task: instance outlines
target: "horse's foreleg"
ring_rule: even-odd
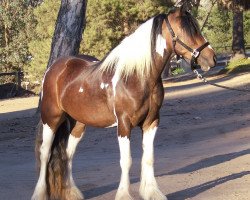
[[[121,122],[118,122],[118,138],[120,153],[120,158],[121,176],[120,183],[116,195],[115,200],[132,200],[132,197],[130,196],[129,189],[130,184],[129,175],[129,171],[132,164],[132,161],[130,147],[130,131],[131,131],[129,123],[125,124],[125,121]]]
[[[140,193],[141,197],[145,200],[152,200],[150,199],[159,200],[166,200],[166,198],[158,188],[157,182],[156,182],[154,174],[154,149],[153,144],[158,125],[158,120],[157,120],[148,128],[144,130],[143,131],[143,148],[142,167],[141,174]]]
[[[46,182],[46,177],[47,165],[49,160],[51,149],[52,144],[54,139],[54,132],[47,124],[43,124],[42,144],[40,148],[40,171],[39,178],[32,197],[32,200],[47,200],[48,198]]]
[[[76,124],[73,129],[69,137],[66,150],[68,159],[68,174],[66,182],[66,186],[65,197],[67,200],[80,200],[84,199],[84,198],[81,192],[75,185],[72,174],[72,163],[73,157],[75,153],[76,148],[78,144],[83,136],[85,132],[85,125],[79,122],[76,122]]]

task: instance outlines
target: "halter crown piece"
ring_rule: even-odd
[[[180,40],[176,34],[174,32],[172,28],[168,19],[168,14],[167,17],[165,19],[167,26],[172,38],[172,40],[174,51],[177,56],[177,60],[179,60],[181,56],[177,53],[175,47],[177,42],[186,49],[190,52],[191,52],[191,56],[192,56],[190,64],[191,64],[191,69],[193,70],[197,68],[198,68],[199,64],[198,66],[197,60],[199,56],[201,51],[209,45],[209,42],[207,42],[202,45],[196,49],[193,49]]]

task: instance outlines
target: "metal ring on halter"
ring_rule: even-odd
[[[197,51],[197,49],[196,50],[195,48],[191,54],[192,57],[197,58],[198,58],[198,57],[200,53],[201,52]]]

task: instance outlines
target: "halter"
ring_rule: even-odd
[[[202,50],[208,46],[209,44],[209,42],[207,42],[202,45],[196,49],[193,49],[180,40],[176,34],[174,32],[171,26],[167,16],[165,19],[167,26],[172,38],[172,40],[174,51],[177,56],[177,60],[179,60],[180,56],[181,55],[177,54],[175,47],[177,42],[191,53],[192,58],[191,59],[191,69],[194,70],[198,65],[197,60]]]

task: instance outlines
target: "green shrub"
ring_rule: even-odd
[[[185,71],[182,67],[178,67],[174,69],[171,73],[174,77],[175,76],[180,75],[185,73]]]
[[[229,63],[223,71],[223,72],[228,74],[230,73],[234,73],[249,72],[250,70],[250,59],[248,58],[241,58],[243,59],[233,60],[229,62]]]

